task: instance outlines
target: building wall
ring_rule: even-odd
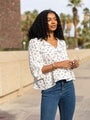
[[[21,22],[20,7],[20,0],[0,0],[0,48],[20,48],[22,47],[21,40]]]

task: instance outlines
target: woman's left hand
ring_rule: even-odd
[[[79,61],[75,59],[75,60],[72,61],[72,69],[79,67]]]

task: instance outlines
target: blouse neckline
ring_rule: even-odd
[[[57,38],[57,47],[55,47],[51,44],[45,40],[43,39],[45,43],[49,45],[55,49],[57,49],[59,44],[58,42],[59,42]]]

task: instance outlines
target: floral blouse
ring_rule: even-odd
[[[58,68],[54,70],[47,73],[42,73],[42,70],[41,70],[44,65],[48,65],[53,63],[56,62],[67,60],[69,60],[66,49],[66,44],[64,40],[59,40],[57,37],[57,46],[56,48],[52,45],[43,39],[42,38],[42,42],[41,39],[34,38],[29,41],[28,49],[29,57],[29,61],[30,69],[31,73],[34,78],[33,88],[43,90],[47,89],[57,84],[55,83],[60,80],[66,79],[67,81],[74,80],[75,80],[75,76],[73,72],[73,70],[62,68]]]

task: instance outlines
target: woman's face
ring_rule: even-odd
[[[58,24],[56,16],[54,13],[48,13],[47,18],[49,31],[52,32],[56,30],[57,28],[57,22]]]

